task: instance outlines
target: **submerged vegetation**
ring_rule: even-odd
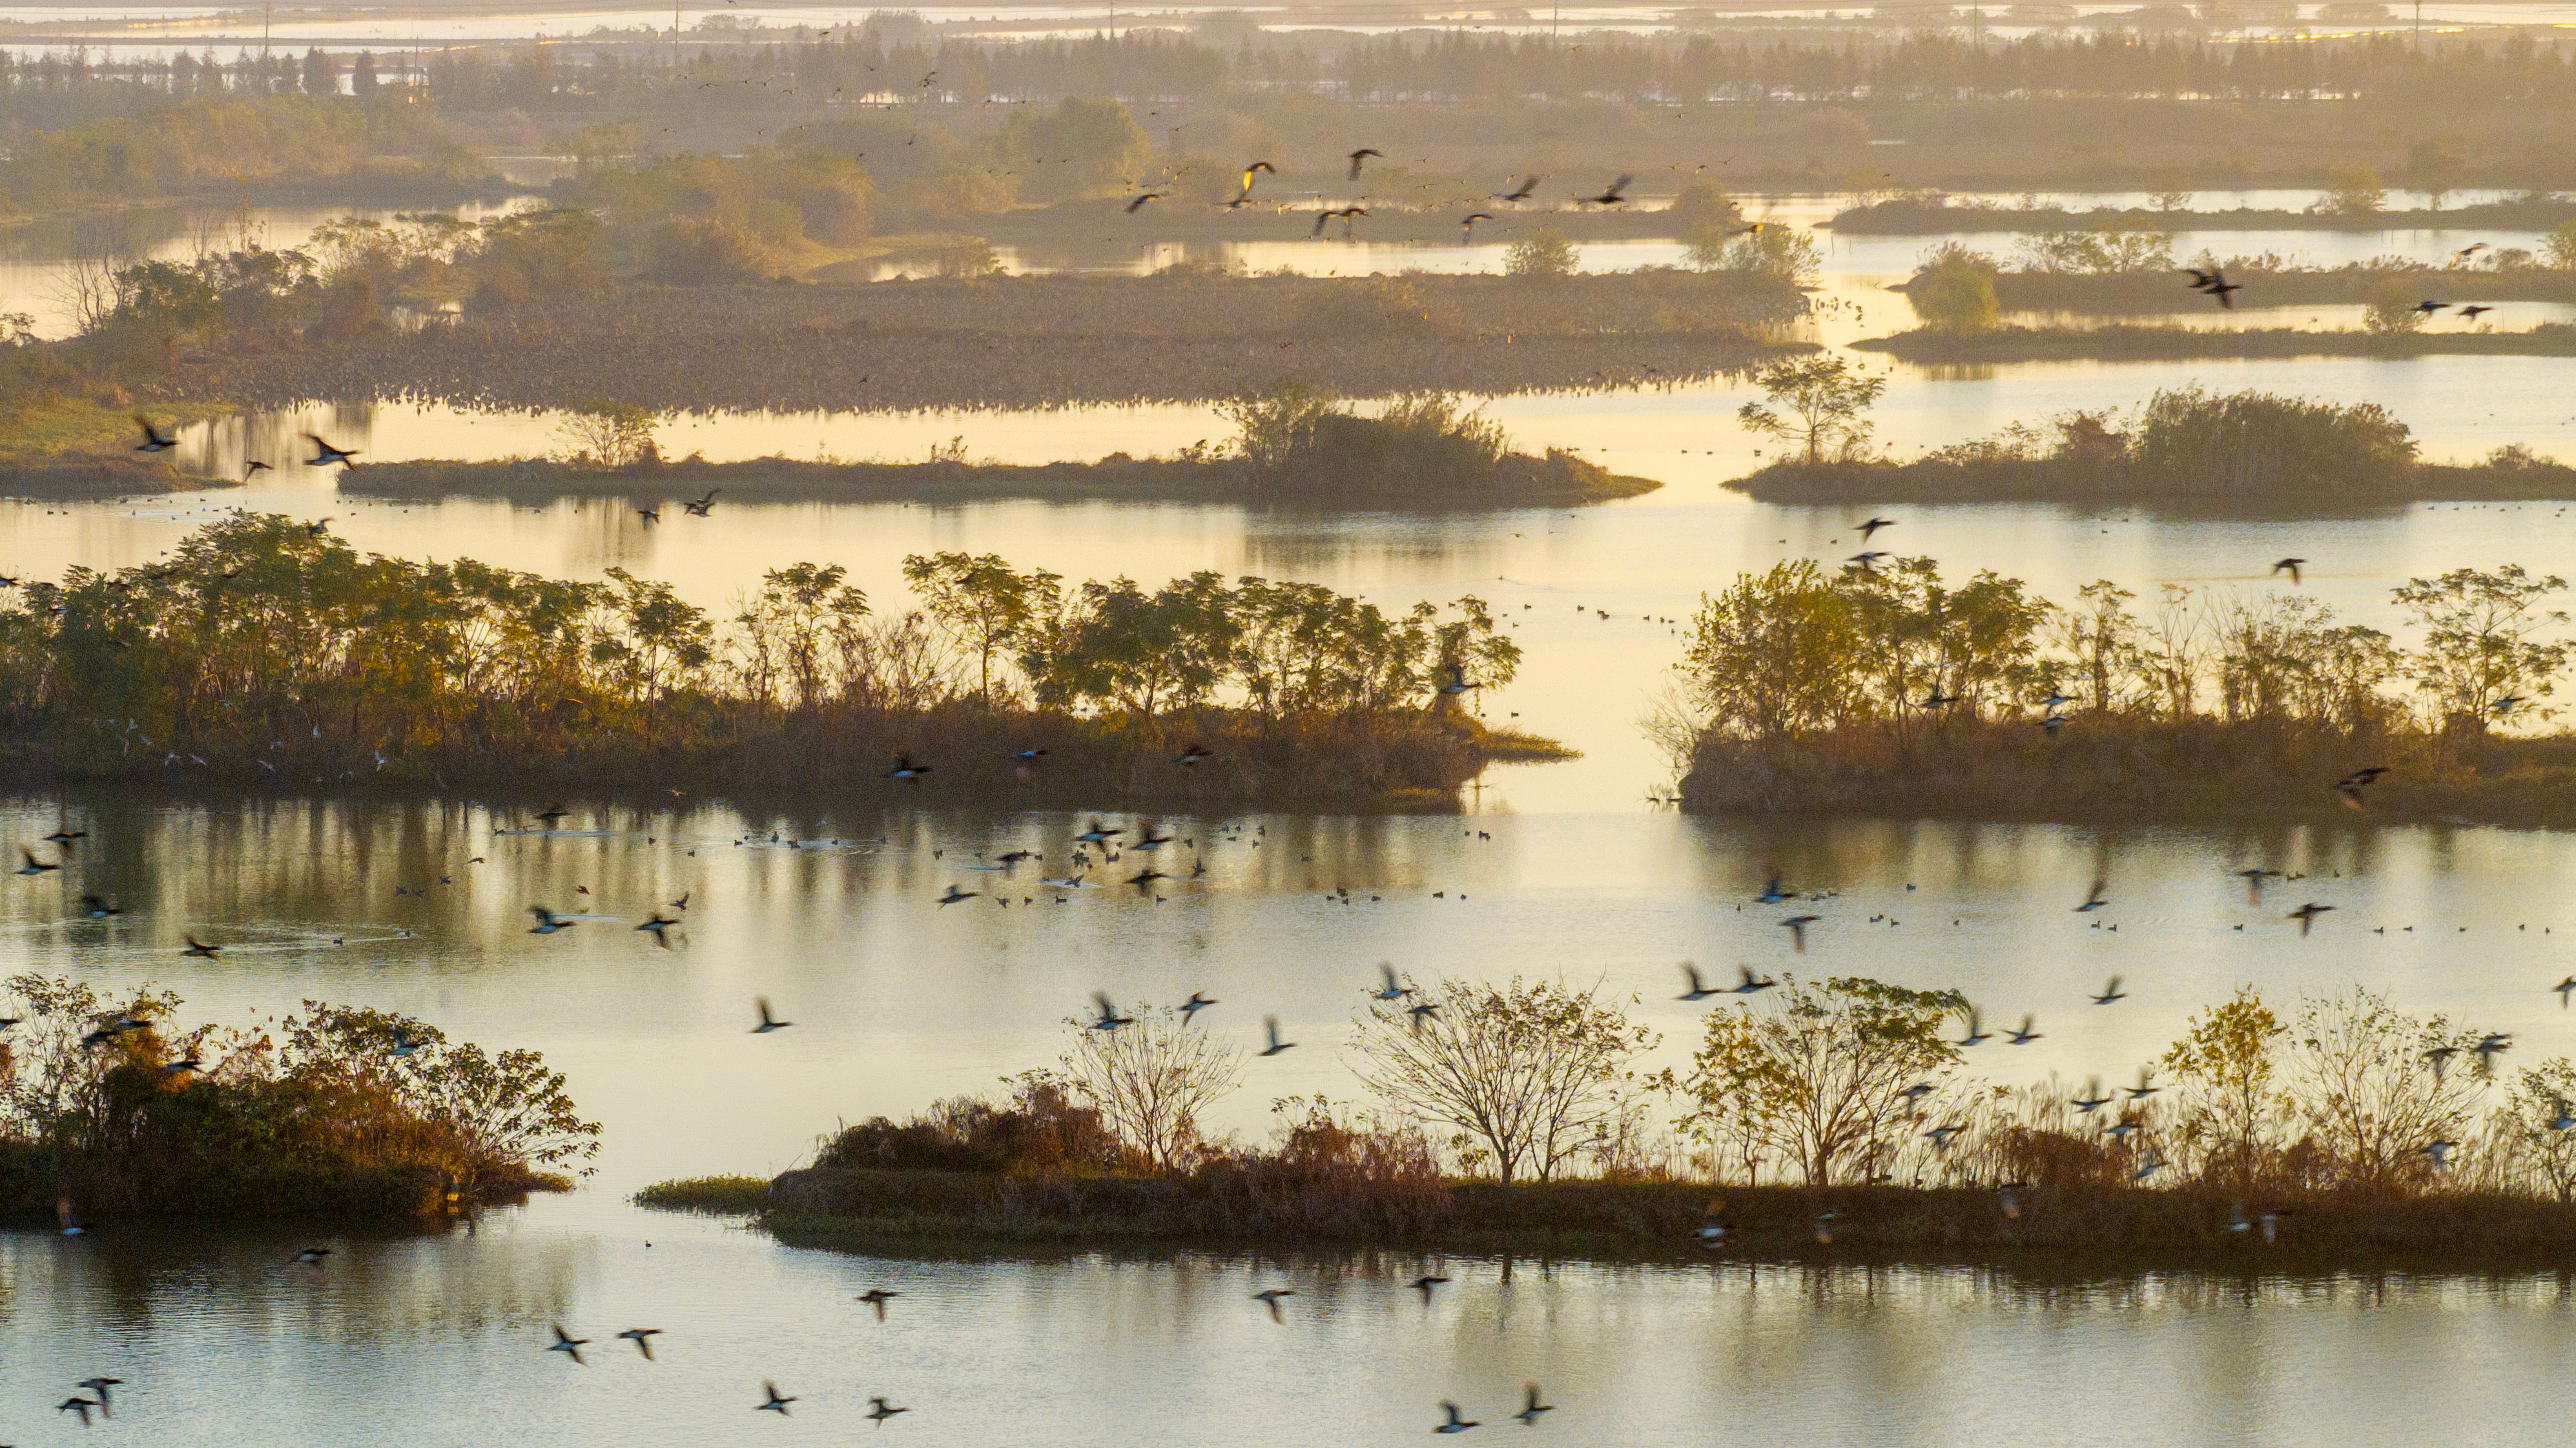
[[[406,1016],[306,1001],[301,1012],[251,1028],[179,1025],[177,996],[147,988],[109,997],[69,980],[25,973],[6,982],[17,1018],[0,1041],[0,1214],[14,1221],[183,1216],[229,1219],[322,1214],[393,1221],[438,1216],[572,1184],[560,1172],[595,1153],[600,1128],[580,1119],[558,1074],[530,1050],[483,1051]]]
[[[2555,719],[2554,686],[2576,645],[2561,636],[2565,579],[2508,566],[2409,580],[2392,597],[2421,642],[2411,650],[2376,628],[2342,623],[2311,595],[2164,586],[2142,609],[2131,591],[2101,579],[2058,607],[1991,570],[1953,586],[1929,558],[1894,558],[1829,574],[1810,561],[1785,562],[1702,599],[1677,695],[1653,727],[1681,770],[1683,803],[1696,810],[1820,811],[2096,821],[2315,818],[2340,806],[2385,818],[2562,824],[2576,817],[2576,738],[2517,732]]]
[[[1242,1051],[1225,1031],[1173,1010],[1110,1027],[1073,1020],[1061,1067],[1014,1077],[1004,1101],[957,1097],[900,1122],[879,1116],[824,1138],[811,1165],[776,1178],[663,1183],[638,1197],[649,1206],[756,1214],[784,1237],[880,1250],[1193,1243],[1649,1257],[1834,1256],[1989,1261],[2068,1271],[2125,1262],[2320,1268],[2384,1262],[2483,1266],[2564,1262],[2576,1216],[2576,1065],[2562,1058],[2507,1071],[2511,1039],[2438,1017],[2414,1018],[2365,990],[2302,998],[2284,1014],[2249,987],[2197,1015],[2131,1087],[2002,1086],[1967,1069],[1984,1033],[1963,995],[1857,978],[1775,980],[1708,1015],[1688,1067],[1639,1078],[1625,1063],[1654,1039],[1613,1001],[1551,984],[1388,983],[1355,1021],[1351,1043],[1373,1098],[1364,1108],[1301,1097],[1275,1103],[1272,1139],[1260,1147],[1201,1136],[1196,1121],[1241,1085]]]
[[[161,564],[24,585],[0,612],[0,710],[13,774],[252,782],[279,787],[486,784],[1007,790],[1029,798],[1124,796],[1436,804],[1495,757],[1544,757],[1553,745],[1484,730],[1460,706],[1470,692],[1510,682],[1521,655],[1476,597],[1390,613],[1316,585],[1197,573],[1152,590],[1125,578],[1077,585],[988,556],[926,554],[906,567],[922,608],[881,615],[836,565],[773,568],[725,621],[620,568],[598,584],[550,579],[462,560],[427,564],[360,553],[314,525],[240,513],[191,535]],[[888,779],[888,760],[904,755],[937,770],[932,784]]]

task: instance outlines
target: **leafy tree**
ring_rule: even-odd
[[[1153,164],[1152,141],[1127,106],[1106,97],[1069,97],[1050,110],[1032,106],[1019,109],[1003,129],[1002,142],[1021,170],[1020,197],[1033,203],[1116,195],[1145,180]]]
[[[1869,1178],[1909,1132],[1916,1101],[1904,1093],[1921,1082],[1939,1083],[1960,1061],[1957,1047],[1941,1035],[1942,1022],[1967,1004],[1957,991],[1916,991],[1859,976],[1817,982],[1784,981],[1776,1009],[1758,1011],[1744,1004],[1711,1012],[1683,1088],[1693,1107],[1683,1120],[1685,1128],[1714,1147],[1732,1144],[1748,1167],[1765,1153],[1796,1165],[1809,1186],[1824,1186],[1856,1174]]]
[[[2517,563],[2492,570],[2456,569],[2431,579],[2412,578],[2391,595],[2423,636],[2408,672],[2444,726],[2483,731],[2502,699],[2547,697],[2553,693],[2555,676],[2566,666],[2571,646],[2567,640],[2539,638],[2543,631],[2568,623],[2566,611],[2545,606],[2545,600],[2569,586],[2563,576],[2531,576]]]
[[[572,409],[557,427],[568,461],[609,469],[630,467],[658,457],[653,431],[664,418],[660,411],[635,404],[596,399]]]
[[[1255,468],[1266,472],[1284,469],[1300,451],[1309,446],[1315,429],[1323,419],[1338,412],[1339,395],[1316,384],[1292,377],[1279,379],[1262,388],[1243,390],[1215,404],[1219,416],[1237,428],[1236,449]]]
[[[2240,987],[2232,1000],[2193,1014],[2184,1037],[2167,1049],[2161,1064],[2177,1078],[2182,1136],[2231,1173],[2240,1189],[2252,1183],[2267,1130],[2282,1105],[2274,1088],[2280,1065],[2279,1045],[2288,1030],[2250,985]]]
[[[2373,215],[2383,208],[2385,188],[2374,168],[2362,163],[2329,164],[2326,168],[2327,188],[2317,208],[2328,215],[2359,217]]]
[[[1942,246],[1919,267],[1906,290],[1909,303],[1924,327],[1956,335],[1976,335],[1995,329],[2000,309],[1993,285],[1994,269],[1991,261],[1953,242]]]
[[[1438,1010],[1417,1017],[1404,1002],[1372,999],[1352,1039],[1362,1081],[1396,1110],[1455,1128],[1453,1146],[1470,1168],[1490,1170],[1505,1186],[1528,1176],[1547,1182],[1562,1164],[1586,1149],[1618,1114],[1621,1088],[1631,1081],[1627,1063],[1657,1042],[1653,1032],[1588,991],[1514,977],[1506,986],[1444,979],[1423,995]]]
[[[870,610],[864,592],[845,583],[846,570],[840,565],[801,563],[766,572],[761,590],[735,618],[746,646],[737,670],[751,697],[764,703],[779,699],[808,710],[817,709],[833,694],[831,661],[850,652],[853,634]]]
[[[648,707],[672,692],[698,686],[714,658],[711,624],[704,611],[680,599],[670,584],[637,578],[619,566],[606,569],[607,587],[601,600],[602,618],[591,647],[591,662],[604,668],[612,687],[628,699]]]
[[[381,84],[371,52],[361,52],[354,61],[351,72],[351,94],[361,102],[373,99],[379,91]]]
[[[1776,224],[1765,224],[1753,229],[1730,233],[1722,229],[1686,233],[1685,263],[1699,271],[1725,271],[1770,278],[1794,286],[1813,286],[1822,263],[1821,251],[1812,237]]]
[[[2541,242],[2542,263],[2553,270],[2567,271],[2576,270],[2576,220],[2569,220],[2552,229]]]
[[[2394,278],[2381,281],[2372,288],[2365,306],[2364,325],[2369,332],[2381,335],[2405,335],[2421,331],[2428,319],[2428,314],[2419,308],[2417,290]]]
[[[1198,1124],[1202,1114],[1241,1084],[1242,1048],[1196,1025],[1173,1008],[1146,1012],[1130,1026],[1101,1031],[1080,1020],[1069,1022],[1071,1044],[1061,1060],[1066,1080],[1117,1137],[1161,1171],[1184,1167],[1200,1141]]]
[[[1746,403],[1738,409],[1739,423],[1748,430],[1768,434],[1803,449],[1806,464],[1820,464],[1829,448],[1837,457],[1850,457],[1864,448],[1874,428],[1863,415],[1882,396],[1887,379],[1862,372],[1840,354],[1818,353],[1765,363],[1754,372],[1754,382],[1765,393],[1766,403]]]
[[[1852,668],[1860,639],[1852,600],[1826,581],[1811,559],[1779,562],[1763,575],[1740,574],[1735,584],[1715,597],[1705,596],[1693,625],[1683,667],[1692,695],[1715,731],[1766,742],[1838,725],[1862,704]]]
[[[2576,1098],[2576,1063],[2561,1055],[2517,1072],[2498,1120],[2498,1143],[2521,1169],[2561,1203],[2576,1202],[2576,1132],[2565,1126]]]
[[[1240,632],[1231,610],[1231,595],[1219,574],[1203,570],[1148,594],[1129,578],[1084,584],[1065,611],[1024,640],[1021,660],[1042,705],[1061,706],[1081,702],[1120,711],[1149,724],[1164,712],[1198,706],[1226,679]]]
[[[980,696],[989,708],[995,700],[991,665],[996,654],[1022,641],[1030,630],[1057,607],[1061,577],[1038,569],[1020,573],[997,555],[971,556],[962,552],[945,551],[929,555],[907,555],[902,573],[933,618],[959,638],[978,660]]]
[[[1544,226],[1507,246],[1504,253],[1505,273],[1514,277],[1535,278],[1561,277],[1573,274],[1578,266],[1578,249],[1556,229]]]
[[[336,61],[316,47],[310,47],[302,62],[301,73],[301,88],[305,94],[313,96],[330,96],[338,94],[339,69]]]

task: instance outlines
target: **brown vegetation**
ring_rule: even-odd
[[[154,396],[279,405],[313,398],[413,399],[502,408],[572,407],[602,396],[657,409],[867,410],[1215,400],[1287,375],[1328,378],[1342,395],[1367,398],[1446,389],[1481,394],[1680,383],[1745,367],[1765,352],[1764,329],[1797,316],[1804,304],[1792,287],[1768,279],[1672,272],[1569,277],[1532,284],[1502,277],[1432,276],[1362,280],[1165,274],[1146,278],[1031,277],[835,286],[624,288],[609,296],[553,294],[373,342],[210,355],[142,385]]]
[[[18,1021],[0,1050],[0,1219],[78,1224],[103,1217],[186,1216],[231,1219],[317,1214],[389,1221],[447,1215],[540,1190],[568,1190],[571,1181],[548,1170],[584,1160],[596,1150],[597,1126],[580,1120],[557,1074],[532,1051],[488,1054],[408,1017],[314,1002],[266,1030],[178,1026],[175,995],[147,991],[109,998],[66,980],[28,973],[6,983]]]

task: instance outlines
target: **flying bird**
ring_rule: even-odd
[[[547,1350],[554,1352],[563,1352],[576,1364],[587,1365],[580,1351],[590,1340],[570,1337],[558,1323],[552,1326],[554,1341]]]
[[[2076,913],[2089,913],[2106,907],[2108,903],[2105,893],[2107,886],[2107,878],[2097,876],[2093,882],[2086,900],[2074,909]]]
[[[1192,1020],[1197,1012],[1219,1003],[1217,1000],[1205,997],[1203,993],[1194,991],[1188,1000],[1178,1008],[1185,1022]]]
[[[529,907],[529,912],[536,923],[528,933],[549,934],[575,926],[580,921],[560,916],[542,904]]]
[[[1554,1410],[1552,1405],[1543,1404],[1539,1385],[1534,1382],[1527,1385],[1525,1408],[1513,1416],[1527,1426],[1535,1426],[1539,1415]]]
[[[350,465],[359,450],[339,449],[315,434],[307,432],[300,435],[315,446],[315,456],[305,460],[307,466]]]
[[[1472,227],[1477,221],[1494,219],[1490,214],[1479,211],[1466,214],[1461,220],[1462,242],[1472,242]]]
[[[1607,207],[1614,207],[1625,203],[1624,191],[1634,180],[1632,175],[1623,174],[1613,181],[1600,195],[1578,198],[1585,203]]]
[[[143,433],[144,441],[136,446],[135,451],[148,454],[172,450],[177,447],[175,436],[171,433],[160,430],[146,417],[137,412],[133,417]]]
[[[1454,1402],[1444,1400],[1441,1405],[1445,1415],[1445,1421],[1434,1429],[1435,1433],[1446,1434],[1459,1433],[1480,1425],[1479,1421],[1463,1419],[1460,1410]]]
[[[1124,208],[1125,213],[1132,215],[1150,202],[1160,199],[1163,193],[1148,191],[1137,195],[1128,202]]]
[[[1093,999],[1097,1007],[1096,1017],[1089,1024],[1090,1029],[1108,1031],[1134,1023],[1134,1018],[1119,1014],[1110,998],[1103,992],[1095,992]]]
[[[760,1023],[753,1028],[751,1033],[758,1034],[768,1033],[791,1026],[794,1022],[774,1019],[770,1003],[765,996],[756,997],[756,1006]]]
[[[874,1310],[877,1320],[881,1322],[885,1320],[887,1303],[900,1297],[900,1293],[881,1288],[871,1288],[867,1292],[857,1295],[854,1300],[867,1304]]]
[[[1876,531],[1888,526],[1894,526],[1896,520],[1873,516],[1856,526],[1865,545],[1869,542]]]
[[[695,500],[682,500],[682,506],[686,515],[704,518],[710,516],[712,504],[715,498],[723,489],[719,488],[712,488],[703,496]]]
[[[1686,976],[1687,990],[1676,999],[1695,1002],[1723,992],[1707,988],[1695,966],[1687,961],[1680,966]]]
[[[1785,919],[1779,922],[1781,926],[1790,930],[1793,936],[1793,948],[1798,952],[1803,953],[1805,946],[1805,927],[1821,918],[1812,914],[1802,914]]]
[[[1364,161],[1371,158],[1383,159],[1382,153],[1372,148],[1363,147],[1346,156],[1349,163],[1348,180],[1355,181],[1359,179]]]
[[[1252,1295],[1253,1299],[1263,1302],[1274,1323],[1284,1321],[1279,1300],[1294,1295],[1294,1290],[1290,1288],[1273,1287],[1265,1289]]]
[[[1526,200],[1533,194],[1541,179],[1538,175],[1526,175],[1515,189],[1506,193],[1494,193],[1491,199],[1512,203],[1516,203]]]
[[[2315,918],[2336,908],[2329,905],[2322,905],[2311,902],[2304,904],[2284,918],[2298,919],[2300,927],[2300,933],[2303,938],[2307,936]]]
[[[654,1356],[649,1338],[659,1334],[662,1330],[647,1328],[632,1328],[619,1332],[618,1339],[632,1341],[645,1360],[653,1360]]]
[[[2286,571],[2292,578],[2294,587],[2302,584],[2302,567],[2308,560],[2297,557],[2287,557],[2276,562],[2270,569],[2270,575],[2277,575]]]
[[[2089,997],[2091,1002],[2097,1005],[2109,1005],[2127,997],[2121,990],[2121,976],[2113,975],[2109,980],[2103,993]]]
[[[898,1414],[910,1411],[910,1408],[893,1406],[885,1396],[873,1396],[869,1399],[871,1406],[869,1412],[864,1415],[881,1428],[886,1420]]]
[[[783,1417],[788,1415],[788,1405],[799,1399],[789,1396],[782,1396],[778,1391],[774,1382],[764,1380],[764,1388],[765,1400],[755,1408],[759,1411],[775,1411]]]
[[[1274,1056],[1294,1047],[1295,1043],[1281,1041],[1278,1021],[1275,1016],[1265,1016],[1264,1023],[1268,1045],[1258,1054],[1264,1057]]]

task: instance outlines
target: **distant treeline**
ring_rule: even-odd
[[[2195,187],[2315,183],[2328,163],[2372,163],[2408,187],[2565,185],[2576,177],[2564,100],[2576,92],[2576,49],[2548,32],[2397,37],[2245,38],[2038,35],[2003,40],[1945,31],[1790,25],[1773,41],[1732,40],[1695,32],[1567,37],[1269,32],[1222,15],[1189,37],[1151,30],[1069,39],[940,38],[900,23],[744,45],[728,34],[679,52],[642,30],[572,41],[438,49],[419,89],[379,82],[369,106],[398,106],[474,130],[487,152],[573,154],[594,163],[670,150],[733,153],[787,136],[864,164],[886,206],[880,231],[1062,198],[1067,176],[1088,185],[1217,187],[1258,158],[1276,164],[1272,190],[1403,199],[1424,181],[1491,194],[1522,174],[1542,174],[1557,205],[1624,171],[1652,177],[1722,173],[1730,187],[1878,192],[1905,187],[2018,190],[2041,185]],[[0,71],[0,138],[185,101],[250,101],[312,84],[313,57],[244,71],[203,62],[35,60]],[[1146,128],[1145,164],[1115,148],[1033,146],[1032,115],[1073,99],[1109,103]],[[1352,187],[1338,158],[1369,142],[1391,159]]]
[[[1394,614],[1319,587],[1200,573],[1153,590],[1124,579],[1078,585],[989,556],[931,555],[906,565],[923,610],[880,616],[837,566],[772,569],[734,617],[720,622],[660,584],[613,569],[600,584],[542,578],[461,560],[430,565],[364,554],[290,518],[238,514],[192,535],[161,564],[22,585],[0,615],[0,712],[12,774],[226,781],[277,786],[771,787],[994,791],[1053,800],[1124,797],[1436,804],[1493,758],[1534,745],[1481,730],[1460,706],[1473,690],[1510,682],[1520,654],[1476,598]],[[927,767],[922,778],[890,774],[899,757]]]

